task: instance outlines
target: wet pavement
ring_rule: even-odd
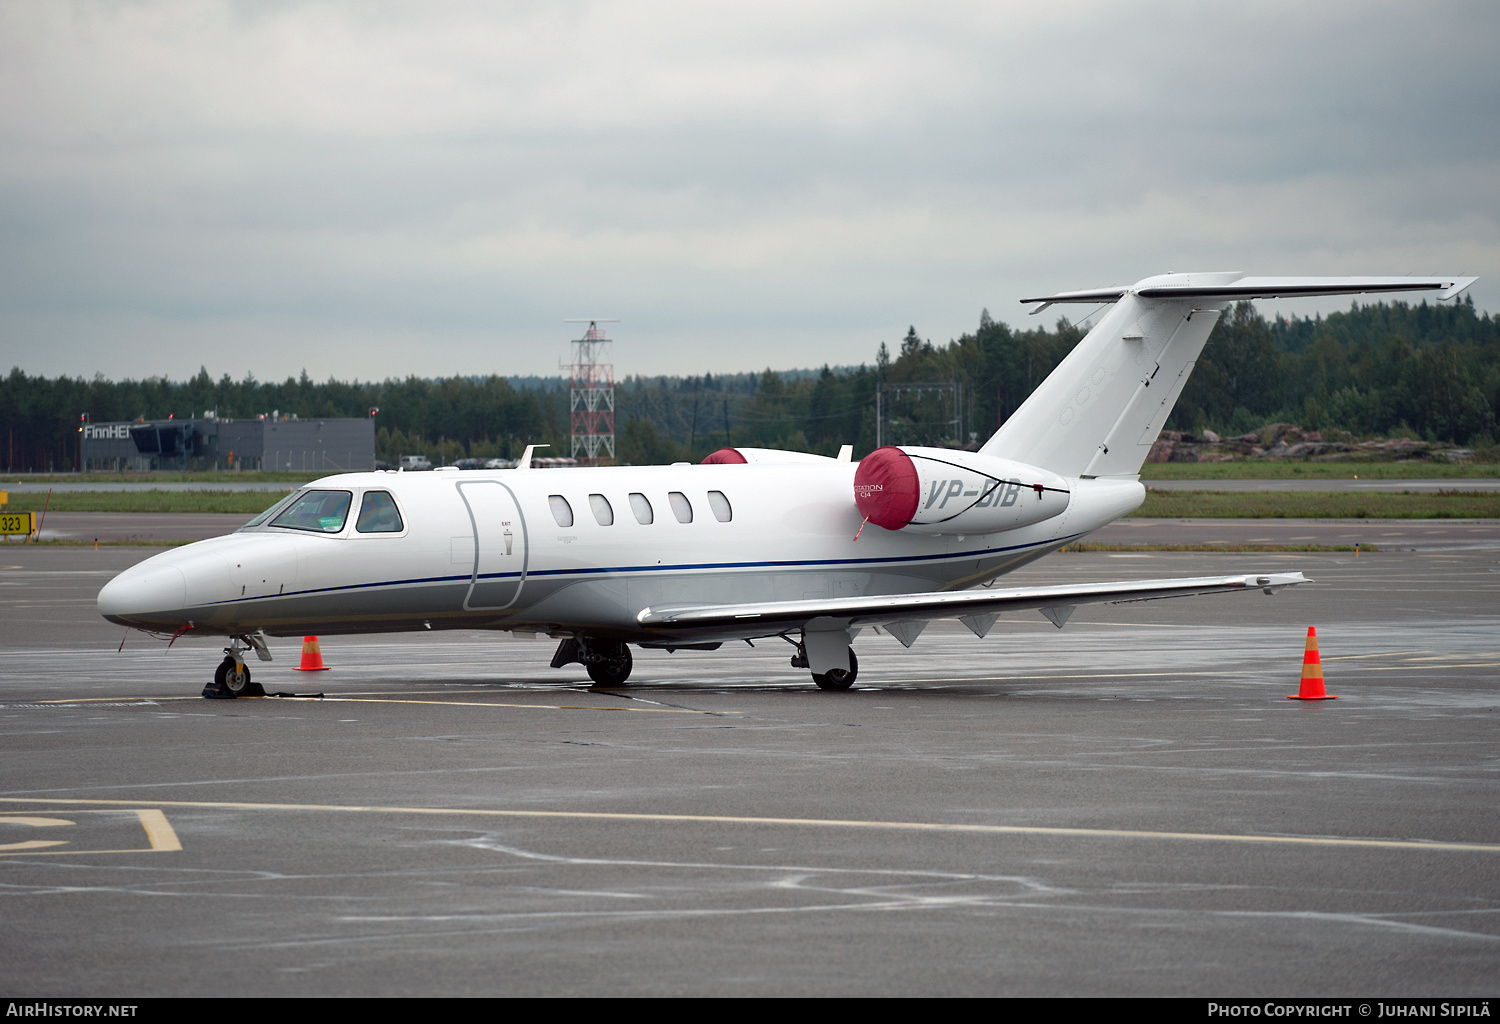
[[[26,547],[0,558],[0,843],[6,934],[0,988],[23,995],[819,994],[1496,995],[1500,941],[1500,555],[1490,550],[1349,554],[1056,554],[1008,578],[1018,584],[1302,569],[1317,582],[1269,598],[1258,594],[1080,609],[1061,632],[1032,612],[1001,621],[985,641],[950,623],[933,623],[910,650],[868,630],[857,639],[861,677],[851,693],[819,692],[776,639],[704,652],[639,651],[629,688],[592,690],[578,668],[548,669],[553,643],[478,633],[322,638],[327,673],[297,673],[298,640],[273,640],[274,662],[251,666],[266,689],[323,698],[207,701],[195,696],[220,656],[213,641],[130,636],[96,617],[92,600],[105,579],[153,549]],[[1308,625],[1316,625],[1332,702],[1293,702]]]

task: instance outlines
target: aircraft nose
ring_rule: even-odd
[[[101,615],[111,622],[122,625],[159,625],[160,613],[169,613],[182,609],[186,602],[186,579],[181,569],[169,564],[144,564],[125,571],[106,584],[98,595],[97,606]]]

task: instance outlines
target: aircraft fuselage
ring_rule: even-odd
[[[407,473],[377,472],[336,475],[311,483],[305,490],[348,492],[347,516],[337,530],[299,529],[263,524],[159,554],[119,576],[99,594],[99,611],[118,624],[170,632],[190,626],[193,634],[297,636],[456,628],[514,630],[659,643],[673,638],[671,631],[642,629],[637,616],[648,607],[890,595],[970,588],[1054,551],[1139,506],[1145,491],[1135,479],[1073,480],[1066,512],[1040,523],[992,534],[937,536],[865,526],[853,499],[854,463],[824,460],[809,463]],[[358,511],[370,491],[389,494],[399,514],[400,530],[359,530]],[[750,624],[716,632],[716,639],[764,635]]]

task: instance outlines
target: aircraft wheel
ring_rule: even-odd
[[[856,680],[858,671],[858,662],[854,650],[850,647],[849,652],[850,667],[848,671],[835,669],[825,674],[812,673],[813,682],[822,690],[848,690]]]
[[[596,685],[608,687],[624,686],[633,669],[633,659],[627,644],[621,643],[603,660],[590,663],[586,666],[587,673]]]
[[[226,659],[226,663],[221,666],[223,686],[231,696],[237,697],[246,696],[264,696],[264,691],[260,686],[251,682],[251,675],[248,666],[241,667],[231,659]]]
[[[236,697],[238,694],[230,690],[227,684],[226,677],[236,667],[233,658],[227,658],[216,668],[213,678],[213,682],[204,688],[202,692],[202,697],[223,699]]]

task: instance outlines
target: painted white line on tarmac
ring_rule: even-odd
[[[1187,841],[1368,848],[1500,854],[1500,844],[1377,839],[1350,837],[1227,834],[1145,830],[995,825],[956,823],[744,816],[529,810],[206,801],[151,801],[161,807],[307,812],[363,813],[407,815],[716,824],[767,825],[928,832]],[[0,803],[138,806],[141,801],[0,797]]]

